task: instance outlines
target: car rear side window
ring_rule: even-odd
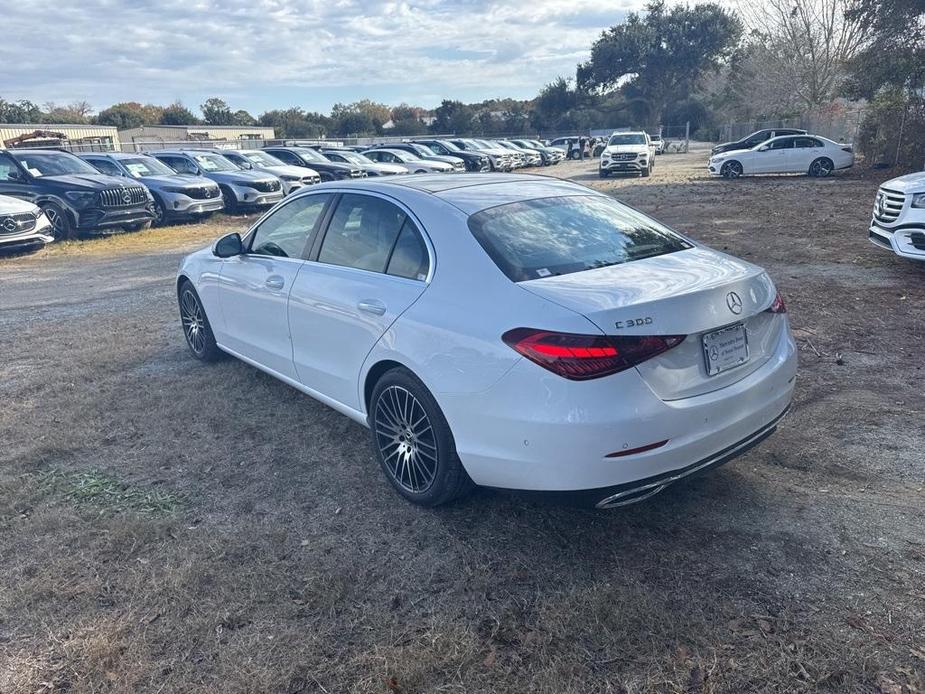
[[[386,272],[390,275],[421,281],[425,280],[428,272],[429,262],[427,249],[422,237],[412,222],[407,218],[393,248]]]
[[[405,213],[396,206],[380,198],[372,196],[345,193],[340,200],[325,235],[318,258],[319,262],[384,273],[397,237],[406,219]]]
[[[469,228],[482,247],[504,274],[514,282],[525,281],[624,263],[691,248],[692,244],[660,224],[640,213],[603,196],[581,195],[537,199],[507,204],[487,209],[472,215],[468,221]]]

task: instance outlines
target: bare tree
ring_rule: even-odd
[[[738,9],[746,25],[752,30],[753,39],[763,44],[768,75],[789,85],[803,105],[809,109],[829,103],[837,96],[846,74],[846,64],[857,55],[870,38],[869,26],[852,12],[858,0],[737,0]]]

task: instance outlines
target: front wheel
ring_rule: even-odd
[[[474,486],[456,454],[455,445],[448,423],[433,397],[423,384],[409,370],[398,368],[386,373],[375,386],[370,402],[370,422],[376,456],[384,473],[397,492],[407,500],[419,505],[430,507],[441,505],[463,496]]]
[[[180,287],[178,295],[181,322],[188,347],[195,358],[207,362],[216,361],[222,353],[217,346],[210,324],[197,292],[189,280],[185,280]]]
[[[824,157],[814,160],[811,164],[808,172],[810,176],[817,177],[826,177],[831,174],[834,169],[834,163],[829,159]]]
[[[607,178],[609,175],[609,171],[603,169],[599,169],[599,177],[603,179],[603,178]]]
[[[229,214],[234,214],[238,208],[238,203],[236,197],[230,188],[222,187],[221,190],[224,203],[224,211]]]
[[[69,240],[77,238],[77,231],[69,215],[63,207],[53,202],[47,202],[39,204],[52,226],[52,233],[56,241]]]
[[[161,199],[156,195],[154,195],[153,210],[155,216],[153,222],[153,226],[160,226],[164,225],[167,219],[167,211]]]
[[[721,169],[721,175],[725,178],[730,179],[734,179],[742,176],[743,172],[742,165],[736,161],[729,161],[724,164]]]

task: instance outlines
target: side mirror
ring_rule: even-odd
[[[226,235],[218,239],[213,246],[212,252],[216,257],[223,258],[229,258],[243,254],[243,246],[241,237],[239,233],[235,232]]]

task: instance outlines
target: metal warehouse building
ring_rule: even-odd
[[[107,151],[120,149],[120,141],[118,132],[115,127],[109,126],[70,124],[0,124],[0,146],[13,147],[65,147],[73,151]],[[17,141],[17,138],[33,134],[37,136]]]
[[[154,125],[123,130],[118,133],[125,150],[138,149],[149,149],[193,141],[221,141],[236,142],[256,140],[260,141],[275,139],[275,130],[269,127],[247,126],[183,125]]]

